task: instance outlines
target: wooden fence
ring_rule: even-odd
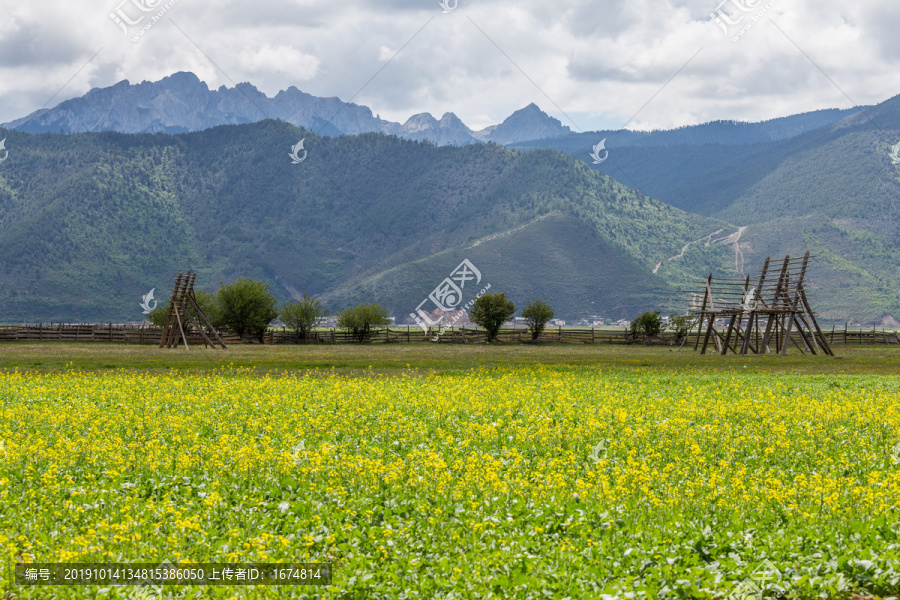
[[[148,344],[160,344],[162,327],[112,324],[96,324],[40,323],[38,324],[0,325],[0,341],[43,341],[110,342]],[[236,334],[225,331],[222,336],[225,343],[240,343],[241,339]],[[198,332],[187,333],[189,344],[204,344],[204,340]]]
[[[148,325],[40,323],[38,324],[0,325],[0,341],[47,341],[112,342],[159,345],[162,328]],[[414,326],[399,326],[372,331],[369,343],[405,343],[435,341],[441,343],[478,343],[486,341],[486,331],[480,328],[448,328],[439,335],[440,330],[432,329],[426,334],[421,328]],[[590,344],[626,344],[632,341],[627,329],[575,328],[546,328],[540,338],[541,342],[583,343]],[[850,330],[846,328],[823,333],[831,344],[871,345],[876,344],[900,344],[900,333],[891,331],[870,329]],[[351,343],[355,341],[351,333],[340,329],[332,328],[314,331],[309,342],[316,343]],[[294,332],[283,328],[269,330],[264,337],[265,344],[294,344],[300,341]],[[524,328],[502,328],[497,337],[498,341],[509,343],[531,343],[530,333]],[[243,340],[233,332],[227,330],[219,332],[226,344],[237,344],[243,341],[256,341],[247,335]],[[659,345],[681,345],[672,333],[665,333],[652,342]],[[188,344],[203,345],[204,341],[198,333],[188,333]],[[697,335],[695,330],[684,343],[684,347],[692,349]]]

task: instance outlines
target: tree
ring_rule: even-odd
[[[677,315],[673,313],[669,318],[669,324],[668,328],[674,332],[676,337],[676,343],[682,340],[686,337],[688,332],[692,327],[694,323],[694,318],[690,315]]]
[[[165,323],[169,302],[167,301],[164,303],[159,304],[157,308],[148,314],[147,313],[147,318],[154,326],[163,327]]]
[[[214,294],[201,290],[196,290],[194,294],[195,299],[203,313],[214,327],[218,329],[221,325],[218,310],[218,301]],[[191,306],[190,311],[196,313],[195,309]],[[194,317],[199,317],[195,313]]]
[[[515,304],[502,293],[497,292],[484,294],[476,300],[469,314],[469,319],[487,330],[487,342],[493,341],[503,323],[511,317],[516,311]]]
[[[216,294],[217,320],[222,326],[228,327],[241,336],[247,333],[256,332],[261,343],[268,326],[278,315],[276,308],[276,298],[272,295],[268,284],[246,278],[240,278],[232,283],[222,286]]]
[[[522,312],[522,316],[525,318],[530,332],[532,340],[536,340],[540,335],[544,329],[548,321],[553,318],[554,312],[550,305],[543,300],[535,299],[528,302]]]
[[[291,300],[282,304],[281,310],[279,312],[279,318],[289,327],[294,329],[297,334],[299,339],[307,340],[311,332],[320,318],[327,316],[328,312],[318,299],[308,296],[305,292],[299,301]]]
[[[352,332],[354,339],[359,342],[367,341],[370,337],[372,327],[386,325],[390,324],[387,309],[377,304],[365,304],[345,309],[338,317],[337,325]]]
[[[630,331],[633,342],[641,338],[648,344],[651,338],[659,336],[662,329],[662,321],[659,310],[653,312],[647,311],[642,314],[631,322]]]

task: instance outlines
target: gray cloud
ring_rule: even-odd
[[[835,83],[859,104],[871,104],[900,93],[900,49],[895,32],[900,30],[900,6],[869,0],[848,3],[831,0],[766,0],[772,7],[735,43],[708,19],[719,0],[459,0],[457,10],[443,15],[436,0],[406,0],[329,2],[325,0],[224,1],[212,3],[178,0],[136,43],[118,27],[109,16],[122,0],[46,0],[40,3],[0,0],[0,123],[35,111],[62,87],[52,104],[119,81],[156,80],[179,70],[193,71],[212,88],[248,80],[270,96],[293,85],[308,93],[348,100],[362,88],[355,102],[367,105],[381,117],[404,122],[411,114],[453,112],[474,128],[497,121],[532,101],[572,127],[561,111],[570,115],[583,130],[619,126],[646,104],[630,127],[670,127],[717,119],[758,120],[849,103]],[[154,14],[141,12],[128,0],[122,10],[145,25]],[[87,60],[102,47],[100,54],[86,67]]]

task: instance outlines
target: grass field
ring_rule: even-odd
[[[334,584],[326,588],[179,587],[168,590],[181,598],[722,598],[742,586],[792,598],[848,598],[852,595],[896,596],[900,590],[900,463],[900,382],[896,377],[900,351],[890,348],[837,348],[842,358],[697,356],[694,352],[617,346],[447,346],[427,345],[235,347],[225,351],[44,343],[0,345],[0,543],[6,571],[0,598],[120,598],[134,588],[45,588],[10,585],[9,568],[13,562],[227,562],[330,561],[334,567]]]
[[[536,345],[504,344],[487,346],[483,344],[407,344],[235,345],[223,351],[202,348],[162,350],[148,345],[56,342],[0,342],[0,370],[20,370],[50,372],[69,369],[104,370],[124,369],[153,372],[182,371],[200,372],[229,367],[245,367],[260,372],[285,372],[334,370],[343,374],[376,373],[398,373],[412,368],[420,373],[464,371],[477,367],[548,365],[578,365],[609,369],[659,369],[679,371],[728,372],[745,367],[750,371],[804,374],[900,374],[900,346],[836,345],[837,358],[806,356],[792,349],[787,356],[721,356],[712,353],[702,356],[686,347],[681,350],[666,346],[636,346],[550,343]]]

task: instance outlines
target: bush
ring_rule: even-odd
[[[536,340],[540,335],[544,329],[548,321],[553,318],[554,312],[548,303],[542,300],[535,299],[528,302],[522,312],[522,315],[526,320],[528,328],[531,333],[531,339]]]
[[[164,303],[160,303],[155,310],[146,315],[146,318],[154,325],[160,327],[164,326],[168,309],[169,302],[167,301]]]
[[[304,293],[302,297],[299,301],[291,300],[282,304],[281,310],[279,312],[279,318],[284,322],[286,326],[294,329],[300,340],[308,340],[311,332],[320,318],[327,316],[328,312],[326,308],[323,307],[318,299],[308,296]]]
[[[367,341],[370,337],[372,327],[379,326],[388,325],[390,322],[387,309],[377,304],[372,304],[368,305],[360,305],[346,309],[338,316],[337,326],[351,331],[354,338],[357,342],[362,342]]]
[[[679,342],[685,338],[694,323],[694,318],[690,315],[681,315],[671,314],[669,320],[669,324],[668,328],[674,332],[676,337],[676,342]]]
[[[226,285],[219,289],[216,295],[216,319],[220,325],[231,329],[241,336],[254,331],[261,342],[269,324],[278,316],[276,308],[276,298],[271,294],[268,284],[246,278],[240,278],[234,282]]]
[[[662,328],[662,321],[659,310],[652,312],[648,311],[633,320],[630,327],[630,332],[632,341],[642,340],[648,344],[652,338],[660,335]]]
[[[487,330],[487,342],[493,341],[503,323],[511,317],[516,311],[515,304],[502,293],[486,293],[476,300],[469,314],[469,319]]]

